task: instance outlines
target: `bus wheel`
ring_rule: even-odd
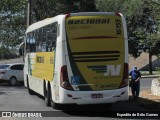
[[[53,109],[58,109],[60,106],[61,105],[56,103],[52,100],[52,96],[50,100],[51,106]],[[52,93],[51,92],[51,94],[52,94]]]
[[[34,91],[30,89],[29,85],[28,76],[27,79],[27,88],[30,95],[34,95],[36,93]]]
[[[55,103],[52,99],[51,101],[51,107],[54,109],[58,109],[59,107],[57,103]]]
[[[51,94],[50,85],[48,83],[48,90],[45,89],[45,97],[44,95],[45,99],[45,102],[46,106],[51,106]]]

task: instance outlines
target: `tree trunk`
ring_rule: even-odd
[[[149,74],[152,74],[152,55],[149,51]]]

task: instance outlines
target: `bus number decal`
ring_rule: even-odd
[[[122,28],[121,21],[118,19],[115,20],[116,24],[116,33],[117,35],[121,35],[121,26]]]

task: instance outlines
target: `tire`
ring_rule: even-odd
[[[52,99],[51,101],[51,107],[54,109],[58,109],[60,107],[59,104],[55,103]]]
[[[44,92],[45,102],[46,106],[49,106],[47,107],[51,106],[51,90],[49,82],[48,84],[48,89],[46,90],[47,89],[44,90],[45,94]]]
[[[29,85],[29,81],[27,76],[27,85],[28,93],[31,95],[35,95],[35,92],[34,91],[30,89]]]
[[[51,96],[52,92],[51,91],[51,87],[49,83],[48,84],[48,89],[46,89],[46,81],[44,84],[44,97],[46,106],[50,107],[48,106],[50,106],[54,109],[58,109],[59,108],[59,104],[55,103],[52,99]]]
[[[54,109],[60,109],[61,105],[60,107],[60,104],[55,103],[52,99],[53,98],[50,99],[51,103],[51,107]],[[51,92],[51,94],[52,94],[52,93]]]
[[[9,83],[11,86],[15,86],[17,84],[17,80],[16,77],[11,77]]]

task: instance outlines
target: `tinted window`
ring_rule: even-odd
[[[27,48],[27,52],[49,52],[54,50],[56,46],[57,34],[59,35],[60,34],[59,31],[60,26],[59,26],[57,22],[50,24],[43,27],[35,30],[31,32],[27,33],[27,39],[26,41],[27,45],[26,43]]]
[[[23,70],[23,65],[13,65],[13,67],[12,65],[10,69],[13,70]]]

